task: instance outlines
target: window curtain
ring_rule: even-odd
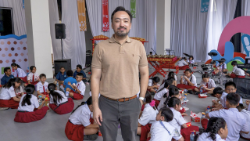
[[[132,27],[129,34],[130,37],[139,37],[144,38],[149,42],[145,44],[145,49],[148,54],[151,50],[151,48],[156,49],[156,1],[154,0],[137,0],[136,3],[136,18],[132,18]],[[86,2],[91,31],[93,36],[104,35],[108,37],[111,37],[114,33],[112,27],[111,15],[117,6],[122,6],[126,8],[124,9],[130,10],[130,0],[109,0],[110,31],[106,32],[102,32],[102,1],[100,0],[86,0]]]
[[[210,56],[206,55],[209,54],[207,53],[214,49],[217,50],[218,45],[221,34],[224,28],[230,21],[234,19],[235,12],[237,3],[237,0],[224,1],[218,0],[210,0],[208,15],[207,26],[207,42],[206,53],[202,55],[206,56],[206,60],[211,59]]]
[[[18,36],[25,35],[27,33],[26,30],[25,12],[25,9],[23,7],[23,1],[21,0],[0,0],[0,6],[3,7],[8,7],[12,8],[13,20],[14,32],[15,32],[14,34]]]
[[[80,31],[80,26],[78,18],[78,13],[77,0],[62,0],[62,21],[66,26],[66,39],[63,39],[63,53],[64,59],[71,59],[71,65],[72,69],[75,69],[78,64],[82,65],[83,67],[85,66],[86,56],[86,52],[85,35],[84,31]],[[55,0],[49,0],[50,2],[50,13],[51,31],[51,35],[53,47],[54,55],[55,59],[61,59],[62,55],[61,54],[61,48],[60,39],[55,39],[55,23],[59,23],[59,18],[57,8],[58,10],[57,1]]]

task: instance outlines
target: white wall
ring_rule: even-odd
[[[28,43],[27,41],[28,49],[29,65],[35,65],[37,68],[37,72],[38,74],[42,73],[46,73],[47,78],[52,78],[53,76],[52,68],[51,53],[51,49],[52,43],[51,45],[50,28],[49,13],[48,0],[25,0],[25,13],[26,19],[27,37]]]
[[[170,42],[171,24],[171,0],[157,0],[157,51],[156,49],[157,54],[164,54],[166,49],[170,49]]]

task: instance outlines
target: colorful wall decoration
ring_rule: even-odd
[[[243,47],[248,58],[249,56],[250,58],[250,36],[247,34],[246,34],[242,36],[241,39]]]
[[[14,62],[20,65],[20,67],[28,73],[29,72],[28,55],[27,40],[27,36],[25,35],[20,36],[12,35],[7,35],[5,36],[0,36],[0,64],[1,70],[0,77],[1,79],[4,74],[4,70],[3,72],[4,67],[10,67],[12,62]]]

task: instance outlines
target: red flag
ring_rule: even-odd
[[[103,22],[103,28],[102,28],[104,32],[110,31],[109,30],[109,19],[108,4],[108,0],[102,0],[102,8]]]

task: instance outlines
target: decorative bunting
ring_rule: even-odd
[[[131,0],[130,3],[131,8],[130,9],[132,10],[130,10],[133,17],[134,18],[136,18],[136,0]]]
[[[80,28],[80,31],[86,31],[87,30],[86,19],[86,11],[85,4],[85,0],[78,0],[77,5],[78,3],[78,16]]]
[[[109,3],[108,0],[102,0],[102,10],[103,22],[103,26],[102,30],[105,32],[109,31],[109,14],[108,9],[109,11],[108,6]]]
[[[209,4],[210,0],[201,0],[201,12],[203,13],[208,12]]]

